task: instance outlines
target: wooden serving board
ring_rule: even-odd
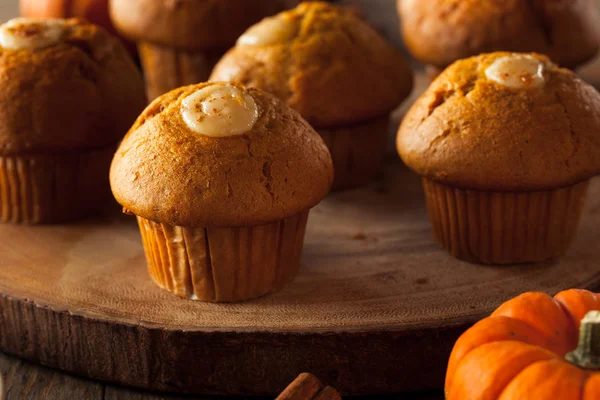
[[[399,164],[392,161],[381,181],[363,189],[331,195],[311,213],[299,277],[281,292],[246,303],[221,305],[187,301],[173,296],[155,286],[146,273],[142,247],[134,218],[115,213],[69,226],[26,227],[5,225],[0,228],[0,350],[90,378],[162,391],[231,394],[277,394],[302,371],[308,371],[347,394],[383,393],[442,387],[445,365],[453,342],[464,329],[510,297],[531,289],[554,293],[570,287],[600,288],[598,233],[600,222],[600,179],[594,179],[577,240],[565,258],[537,265],[493,267],[469,264],[452,259],[434,243],[429,227],[419,179]]]

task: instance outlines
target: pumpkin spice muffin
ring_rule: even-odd
[[[502,264],[540,261],[562,255],[575,237],[590,178],[600,173],[600,94],[569,70],[559,68],[542,55],[498,52],[458,61],[444,71],[412,107],[406,116],[398,132],[397,146],[404,163],[423,177],[426,199],[435,237],[451,254],[460,259],[485,263]]]
[[[137,216],[147,257],[150,275],[159,286],[179,296],[214,302],[227,302],[251,299],[280,289],[295,276],[299,263],[308,213],[329,191],[333,177],[331,158],[321,138],[297,113],[272,96],[256,89],[249,89],[224,83],[204,83],[177,89],[156,99],[142,114],[123,141],[113,160],[110,177],[113,194],[126,211]]]
[[[596,0],[535,0],[531,1],[515,0],[496,1],[492,0],[397,0],[397,6],[401,22],[401,29],[404,40],[409,50],[417,60],[436,68],[438,72],[456,60],[487,52],[497,51],[536,52],[548,55],[556,63],[567,68],[575,68],[594,57],[600,45],[600,14],[597,8]]]
[[[402,56],[350,8],[338,7],[322,2],[303,2],[297,8],[266,19],[252,27],[239,38],[236,46],[219,61],[211,76],[211,80],[229,81],[259,88],[274,94],[300,113],[321,135],[331,151],[335,169],[334,189],[354,187],[369,182],[379,171],[386,148],[388,132],[388,116],[410,93],[412,86],[412,73]]]
[[[121,43],[99,27],[75,19],[65,20],[40,20],[19,18],[0,25],[0,222],[39,223],[60,222],[84,216],[101,207],[110,197],[107,175],[111,159],[117,144],[146,103],[142,78]]]
[[[236,39],[245,29],[265,16],[272,15],[284,9],[291,0],[110,0],[110,9],[111,17],[117,29],[126,37],[137,42],[146,78],[148,96],[151,100],[164,93],[181,86],[206,81],[215,63],[227,49],[234,45]]]

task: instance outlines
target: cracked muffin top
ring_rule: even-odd
[[[229,48],[243,31],[263,17],[274,14],[286,8],[291,0],[110,0],[110,14],[116,28],[125,36],[135,41],[145,41],[157,44],[184,49],[198,49]]]
[[[259,90],[225,83],[203,83],[177,89],[158,98],[143,112],[121,144],[113,160],[110,173],[111,188],[116,199],[127,210],[144,218],[172,225],[203,227],[233,227],[259,225],[293,216],[317,204],[329,191],[333,178],[333,170],[331,157],[323,141],[301,116],[273,96]]]
[[[122,138],[146,104],[144,85],[141,75],[121,43],[101,28],[75,19],[42,20],[17,18],[0,26],[0,154],[57,151],[67,151],[92,149],[114,144]]]
[[[359,16],[353,8],[335,6],[321,2],[303,2],[296,8],[265,19],[247,30],[237,41],[237,45],[222,58],[213,71],[211,80],[236,82],[251,87],[256,87],[275,95],[296,110],[314,126],[318,128],[336,127],[386,116],[408,96],[412,87],[412,73],[402,56]]]
[[[559,188],[589,179],[600,172],[600,94],[592,87],[578,78],[571,70],[559,68],[543,55],[499,52],[477,56],[455,62],[440,75],[410,109],[400,127],[397,138],[397,148],[405,164],[422,176],[438,182],[462,188],[496,191],[529,191]]]
[[[597,52],[600,45],[600,17],[595,0],[452,0],[397,0],[397,6],[401,22],[401,28],[404,40],[413,56],[422,62],[442,68],[457,60],[482,53],[495,51],[536,52],[545,54],[561,66],[573,68],[591,59]]]

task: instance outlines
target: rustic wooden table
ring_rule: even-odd
[[[235,399],[230,398],[211,396],[194,397],[152,393],[100,383],[66,374],[59,371],[44,367],[7,355],[0,353],[0,374],[4,381],[4,399],[0,393],[0,399],[5,400],[116,400],[215,400]],[[444,398],[441,392],[381,396],[377,396],[378,400],[394,399],[399,398],[421,400],[440,400]],[[356,397],[357,400],[362,398]]]
[[[46,399],[53,400],[70,399],[101,400],[105,399],[124,400],[154,400],[163,399],[167,400],[186,399],[222,399],[222,397],[187,397],[145,392],[92,381],[67,374],[22,360],[6,354],[0,353],[0,372],[3,382],[0,386],[0,400],[33,399]],[[600,57],[595,62],[581,69],[580,73],[589,81],[600,88]],[[406,398],[426,400],[443,399],[442,391],[430,393],[408,394],[378,397],[381,399]],[[5,20],[17,14],[17,0],[0,0],[0,21]],[[376,0],[380,3],[393,3],[393,0]]]

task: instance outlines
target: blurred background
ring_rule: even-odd
[[[399,32],[399,24],[395,5],[397,0],[333,0],[330,2],[345,3],[352,3],[356,4],[362,8],[370,21],[390,40],[395,43],[397,47],[402,47],[402,43]],[[0,0],[0,20],[3,21],[18,15],[18,4],[19,0]],[[596,0],[597,4],[600,10],[600,0]]]
[[[0,0],[0,16],[2,16],[3,21],[11,16],[14,16],[18,14],[18,0]]]
[[[367,13],[386,33],[391,38],[397,43],[400,43],[400,36],[397,27],[397,18],[395,8],[395,0],[345,0],[336,2],[345,2],[359,4]],[[18,15],[18,4],[19,0],[0,0],[0,17],[4,20]],[[600,5],[600,0],[598,1]]]

